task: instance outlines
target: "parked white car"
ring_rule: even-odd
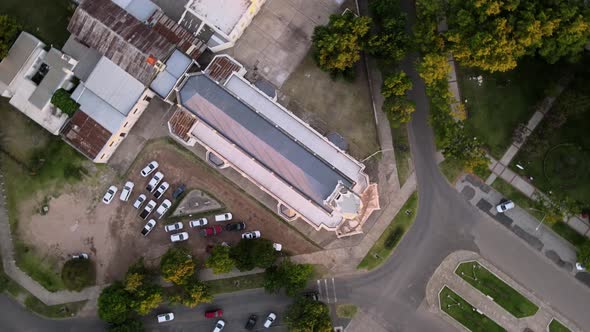
[[[124,186],[121,192],[120,196],[120,200],[123,201],[128,201],[130,196],[132,192],[134,187],[134,183],[130,181],[127,181]]]
[[[189,238],[189,234],[186,232],[182,232],[180,233],[172,234],[170,237],[170,238],[172,242],[179,242],[187,240]]]
[[[276,249],[274,250],[278,252],[282,251],[282,244],[278,243],[273,243],[273,248]]]
[[[106,204],[110,204],[113,198],[117,192],[118,190],[116,186],[113,185],[109,187],[107,191],[103,197],[102,201]]]
[[[159,165],[156,161],[152,161],[142,169],[141,173],[142,177],[146,177],[159,167]]]
[[[586,269],[584,265],[581,264],[583,263],[577,262],[575,265],[577,271],[582,271],[580,272],[586,271]]]
[[[264,328],[268,328],[273,324],[276,319],[276,314],[271,312],[267,317],[264,323]]]
[[[139,209],[145,202],[147,198],[146,195],[142,194],[140,194],[133,204],[133,207],[137,209]]]
[[[261,232],[259,231],[250,231],[252,232],[247,232],[242,234],[242,239],[256,239],[261,237]]]
[[[157,209],[156,212],[157,216],[158,214],[158,219],[161,219],[169,209],[171,205],[171,201],[167,199],[165,199]]]
[[[196,220],[191,220],[189,223],[189,225],[191,228],[204,226],[208,224],[208,220],[205,218],[201,218]]]
[[[215,216],[215,220],[216,222],[220,222],[232,220],[232,216],[233,217],[231,213],[226,213],[218,215]]]
[[[162,323],[167,322],[174,320],[174,315],[171,311],[170,313],[162,314],[158,315],[157,317],[158,323]]]
[[[146,190],[149,192],[153,192],[157,187],[164,177],[164,174],[160,172],[157,172],[150,180],[148,183],[147,187],[146,185]]]
[[[169,186],[170,186],[168,182],[162,182],[164,183],[160,184],[154,193],[155,194],[153,194],[156,199],[158,199],[168,190]]]
[[[496,209],[498,213],[503,213],[508,210],[512,209],[516,206],[515,205],[512,201],[508,200],[504,202],[502,202],[496,206]]]
[[[146,224],[142,230],[141,233],[144,237],[146,236],[152,231],[156,224],[156,222],[154,219],[150,219]]]
[[[165,224],[164,230],[165,228],[165,232],[171,232],[183,229],[183,223],[181,222],[175,222],[177,223],[166,225]]]
[[[213,331],[214,332],[220,332],[224,329],[225,323],[225,321],[221,319],[219,320],[218,320]]]
[[[155,201],[151,200],[147,203],[147,204],[144,209],[140,214],[139,216],[143,219],[145,220],[153,210],[156,206],[157,204]]]
[[[70,257],[73,259],[89,259],[89,255],[86,253],[77,253],[79,254],[75,254]]]

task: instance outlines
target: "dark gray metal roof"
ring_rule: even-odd
[[[0,64],[0,82],[4,83],[7,87],[10,84],[31,55],[33,51],[39,47],[45,46],[42,42],[32,35],[26,32],[22,32],[12,46],[7,56],[2,61]]]
[[[270,121],[242,102],[229,92],[205,75],[196,75],[187,79],[186,83],[180,91],[181,104],[227,139],[238,146],[242,151],[251,156],[307,197],[323,207],[323,202],[334,190],[339,180],[349,188],[353,182],[343,175],[326,162],[314,155],[313,151],[297,142],[275,124]]]

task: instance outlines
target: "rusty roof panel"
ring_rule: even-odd
[[[241,69],[240,65],[233,61],[229,57],[223,56],[217,56],[208,66],[206,69],[206,73],[213,79],[218,82],[224,84],[227,79],[233,72],[237,72]]]
[[[169,122],[172,132],[177,136],[187,142],[189,141],[190,137],[189,133],[191,129],[196,121],[196,117],[189,112],[178,108],[170,119]]]
[[[103,127],[81,110],[77,110],[72,117],[64,127],[62,134],[64,139],[89,158],[91,159],[95,159],[112,135],[108,130]]]

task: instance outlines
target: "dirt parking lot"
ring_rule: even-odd
[[[58,257],[64,262],[68,254],[83,251],[91,253],[97,264],[97,282],[101,284],[110,282],[123,276],[128,266],[141,257],[145,258],[147,264],[157,264],[161,255],[171,246],[169,234],[164,232],[164,224],[179,220],[183,221],[185,231],[189,232],[189,240],[185,242],[202,262],[206,256],[207,246],[226,242],[230,245],[239,241],[241,232],[223,232],[218,236],[207,238],[202,237],[197,230],[188,227],[188,219],[159,219],[156,227],[146,238],[139,234],[146,221],[138,217],[139,211],[132,207],[132,203],[141,192],[147,195],[145,187],[150,177],[144,178],[139,175],[140,170],[151,160],[157,160],[160,165],[159,170],[165,175],[164,180],[170,183],[170,189],[164,194],[165,198],[171,199],[172,193],[180,183],[184,183],[188,189],[202,189],[226,206],[224,210],[231,212],[235,221],[244,221],[247,225],[247,230],[260,230],[263,237],[283,244],[284,250],[292,254],[310,253],[318,249],[293,229],[278,219],[278,217],[241,191],[207,165],[185,153],[179,152],[178,148],[163,140],[148,145],[129,169],[128,176],[114,182],[120,190],[109,206],[100,202],[102,195],[110,183],[102,183],[95,187],[79,186],[72,191],[51,200],[49,213],[43,216],[36,213],[35,202],[23,205],[19,227],[27,243],[31,244],[41,253]],[[122,186],[128,178],[136,184],[129,202],[121,202],[118,198]],[[208,215],[210,224],[216,224],[211,217],[214,213]],[[148,199],[154,198],[150,193]],[[163,198],[158,200],[159,205]]]

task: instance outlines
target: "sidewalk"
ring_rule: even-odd
[[[448,255],[434,273],[426,287],[426,298],[431,312],[440,314],[443,318],[459,328],[464,329],[459,323],[440,309],[439,292],[446,286],[456,293],[488,317],[509,331],[522,331],[528,328],[534,331],[546,331],[548,324],[555,317],[573,331],[582,331],[574,325],[519,284],[495,267],[480,257],[477,253],[468,251],[458,251]],[[454,273],[455,270],[460,263],[474,260],[478,262],[540,308],[534,315],[522,318],[516,318],[492,300]]]

